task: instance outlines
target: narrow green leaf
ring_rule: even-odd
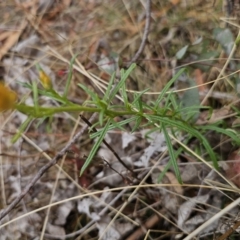
[[[17,133],[12,137],[11,142],[14,144],[21,136],[21,135],[25,130],[30,123],[34,118],[32,116],[28,116],[28,118],[23,122],[19,128]]]
[[[137,116],[134,116],[134,117],[126,119],[120,122],[118,122],[118,128],[119,126],[121,127],[125,125],[130,123],[131,122],[135,121],[137,118]],[[95,132],[90,135],[90,138],[93,139],[99,136],[103,130],[104,129],[101,129],[97,132]],[[109,131],[114,129],[115,127],[114,125],[110,125],[109,127]]]
[[[145,94],[145,93],[149,91],[150,88],[148,88],[144,90],[139,93],[135,93],[134,95],[134,99],[132,103],[131,104],[133,105],[140,99],[138,98],[142,98],[140,97]]]
[[[80,177],[86,169],[88,167],[96,153],[104,138],[106,134],[109,129],[109,126],[111,121],[109,118],[105,126],[101,132],[101,135],[100,135],[92,148],[90,153],[81,169],[80,173]]]
[[[105,114],[104,110],[102,110],[99,114],[99,123],[101,127],[103,125],[103,121]]]
[[[38,120],[36,124],[36,128],[39,128],[40,126],[48,117],[43,117],[39,119]]]
[[[155,109],[151,106],[150,105],[143,102],[142,103],[142,104],[145,110],[149,110],[150,111],[155,112]]]
[[[111,110],[115,112],[120,111],[124,111],[125,110],[122,105],[112,105],[107,107],[109,108],[106,110]]]
[[[87,94],[89,94],[94,102],[98,102],[99,100],[99,99],[98,95],[85,86],[81,84],[78,84],[78,86],[82,88]]]
[[[149,117],[154,123],[157,120],[161,123],[175,127],[180,130],[182,130],[194,136],[200,140],[204,146],[210,157],[212,161],[215,168],[218,169],[218,164],[217,159],[215,154],[205,137],[200,133],[198,129],[196,129],[189,125],[185,122],[174,119],[173,121],[172,119],[165,117],[157,116],[153,116],[149,115]]]
[[[142,121],[142,116],[138,116],[135,122],[135,124],[131,131],[131,133],[135,132],[139,127]]]
[[[78,56],[78,52],[77,54],[75,54],[72,58],[70,62],[70,66],[68,76],[66,85],[64,91],[63,98],[67,98],[68,93],[70,85],[72,79],[73,65],[75,61],[77,56]]]
[[[133,100],[135,108],[137,108],[138,112],[140,113],[144,112],[142,111],[143,109],[143,103],[141,99],[141,96],[138,95],[138,93],[134,93],[134,102]]]
[[[22,86],[26,88],[28,88],[32,90],[32,85],[31,84],[19,81],[17,81],[15,82]]]
[[[136,66],[136,64],[132,64],[125,72],[124,69],[121,69],[121,78],[120,80],[113,89],[110,95],[109,100],[111,101],[116,95],[119,90],[120,88],[121,90],[122,85],[125,84],[126,81],[128,77],[133,70]]]
[[[130,64],[132,65],[127,69],[122,77],[126,79],[134,69],[134,67],[135,69],[137,65],[135,64],[137,63],[132,63],[134,64]]]
[[[168,108],[171,109],[172,104],[170,100],[172,98],[170,96],[174,93],[170,93],[168,94],[166,95],[168,96],[165,95],[164,103],[165,101],[164,106],[164,108]]]
[[[181,184],[183,183],[181,177],[179,169],[177,163],[171,140],[168,134],[167,130],[164,123],[163,125],[162,123],[162,127],[163,133],[165,137],[166,143],[167,145],[170,158],[170,160],[176,175],[176,177],[179,183]]]
[[[122,97],[124,102],[125,108],[127,109],[129,105],[128,98],[126,90],[126,84],[123,84],[120,92],[121,92]]]
[[[169,95],[170,101],[173,107],[173,108],[175,111],[179,109],[178,105],[179,106],[177,103],[175,94],[171,94],[171,92]]]
[[[181,113],[182,118],[186,121],[191,122],[189,121],[194,122],[198,119],[198,118],[200,111],[201,106],[200,105],[198,106],[195,105],[195,106],[184,107],[180,109],[179,110],[180,114]]]
[[[187,123],[177,120],[173,120],[169,117],[153,115],[148,115],[149,118],[155,123],[155,122],[162,123],[167,124],[165,125],[170,125],[177,128],[187,132],[193,128],[189,126],[188,127]]]
[[[109,102],[110,95],[113,85],[113,84],[115,77],[115,73],[113,73],[109,82],[108,85],[107,89],[103,98],[103,101],[107,102],[108,100]]]
[[[43,96],[47,96],[48,97],[64,104],[68,103],[69,104],[73,104],[72,102],[66,99],[65,99],[61,96],[55,91],[53,90],[55,89],[51,89],[47,91],[44,89],[45,90],[38,89],[38,94]],[[17,81],[18,84],[22,86],[31,90],[33,90],[33,89],[32,85],[23,82]]]
[[[205,125],[207,126],[199,126],[198,129],[207,130],[215,131],[217,132],[225,135],[228,136],[237,143],[240,144],[240,139],[238,134],[234,131],[230,129],[225,129],[212,125],[207,125],[209,126]]]
[[[214,168],[218,170],[219,168],[218,162],[216,156],[216,155],[212,149],[212,148],[206,138],[202,135],[201,134],[201,138],[198,138],[202,140],[202,143],[209,155],[213,163],[213,166],[216,167]]]
[[[141,114],[143,113],[143,106],[141,98],[139,98],[138,101],[139,109],[138,109]]]
[[[172,165],[172,161],[168,161],[168,162],[161,173],[159,174],[158,181],[156,182],[160,183],[168,170],[169,170]],[[181,146],[175,153],[175,159],[177,159],[179,154],[181,153],[183,149],[182,148]]]
[[[124,132],[127,130],[121,126],[121,123],[120,125],[117,121],[116,123],[112,118],[111,120],[111,124],[115,129],[119,129],[123,131]]]
[[[151,141],[155,140],[150,136],[152,132],[153,133],[157,131],[159,131],[159,127],[155,127],[153,128],[152,128],[146,132],[145,131],[144,138],[151,139]]]
[[[38,91],[37,84],[34,80],[32,85],[33,93],[33,98],[35,111],[36,115],[39,111],[38,98]]]
[[[185,68],[181,68],[183,69],[180,69],[172,79],[168,82],[159,95],[155,103],[155,104],[154,108],[157,109],[160,103],[168,90],[171,86],[176,80],[185,70]]]
[[[172,161],[168,161],[168,162],[161,173],[160,174],[158,178],[157,182],[160,183],[168,170],[169,170],[172,165]]]

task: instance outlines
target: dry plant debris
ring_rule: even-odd
[[[230,1],[198,0],[194,1],[172,0],[167,1],[155,0],[128,1],[104,0],[74,1],[70,0],[56,1],[49,0],[17,1],[1,1],[0,50],[0,112],[0,240],[17,239],[102,239],[106,240],[121,239],[226,239],[230,236],[239,239],[239,147],[229,135],[213,131],[217,126],[238,136],[239,128],[239,54],[239,2],[235,0]],[[198,139],[180,131],[172,132],[168,130],[183,184],[180,184],[174,172],[174,166],[169,165],[170,158],[165,132],[155,131],[148,125],[134,132],[132,123],[127,124],[125,130],[111,129],[104,138],[107,144],[101,144],[91,163],[80,177],[79,174],[94,144],[89,131],[98,119],[97,113],[68,112],[58,113],[48,117],[28,120],[27,115],[15,109],[17,104],[36,105],[36,92],[28,86],[36,86],[42,91],[55,91],[63,96],[71,73],[71,80],[66,102],[83,105],[91,96],[80,88],[79,83],[99,95],[104,94],[114,71],[118,80],[120,69],[129,67],[134,61],[138,64],[125,83],[130,100],[136,94],[149,88],[141,97],[142,102],[148,104],[154,101],[179,68],[187,67],[187,73],[181,75],[169,88],[178,98],[175,102],[170,93],[160,104],[167,116],[173,116],[173,112],[164,105],[169,99],[177,106],[184,108],[199,106],[201,110],[195,109],[192,126],[201,130],[213,149],[219,164],[219,170],[214,169]],[[38,94],[38,104],[46,108],[61,106],[56,96]],[[113,119],[117,122],[127,120],[127,116],[118,116]],[[182,110],[181,119],[187,121],[188,111]],[[12,139],[18,132],[20,137],[14,144]],[[27,121],[27,127],[21,133],[21,126]],[[216,124],[209,128],[203,128],[209,124]],[[86,124],[85,117],[90,123]]]

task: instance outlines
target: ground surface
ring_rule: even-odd
[[[0,161],[0,209],[5,209],[25,191],[31,180],[68,144],[79,130],[86,128],[63,156],[58,157],[58,163],[44,172],[41,178],[27,190],[23,198],[0,222],[0,239],[126,239],[130,240],[143,239],[225,239],[230,236],[238,240],[239,186],[238,144],[231,136],[214,131],[213,127],[201,132],[209,142],[219,163],[219,171],[215,170],[207,153],[198,139],[176,128],[171,129],[180,143],[172,141],[173,149],[177,152],[176,159],[183,184],[179,184],[173,166],[168,166],[169,156],[163,132],[155,131],[146,137],[146,133],[154,127],[150,126],[141,127],[131,134],[134,124],[127,124],[125,130],[113,129],[104,138],[114,150],[116,154],[103,143],[91,164],[80,178],[79,173],[94,143],[89,134],[85,123],[79,116],[79,112],[55,114],[51,117],[31,120],[16,143],[11,143],[12,139],[28,116],[16,110],[2,113],[0,119],[1,156]],[[77,84],[83,84],[102,97],[110,80],[109,72],[127,67],[143,42],[147,15],[147,1],[102,0],[76,1],[67,0],[59,1],[11,1],[1,1],[0,50],[1,65],[0,70],[1,79],[18,94],[18,101],[30,105],[34,104],[34,93],[23,84],[37,82],[41,90],[37,65],[50,77],[54,89],[61,95],[64,91],[70,71],[72,72],[72,79],[67,97],[72,102],[80,105],[91,98]],[[142,96],[141,100],[148,105],[155,100],[163,88],[179,69],[186,67],[186,74],[169,87],[177,99],[176,106],[192,107],[196,105],[202,109],[196,112],[193,122],[189,123],[192,127],[215,125],[238,136],[239,120],[239,105],[238,101],[239,87],[239,25],[238,16],[240,7],[238,1],[182,0],[151,0],[151,22],[144,47],[136,62],[137,66],[128,79],[126,85],[130,100],[134,98],[133,91],[142,91],[149,88],[148,92]],[[61,104],[54,99],[41,95],[38,100],[39,105],[49,107],[57,107]],[[165,100],[161,102],[161,109],[166,109],[165,114],[171,114],[171,110],[167,109]],[[92,113],[82,113],[87,119],[91,119]],[[119,122],[129,117],[123,116],[114,119]],[[69,63],[77,53],[73,66]],[[116,155],[127,165],[125,166],[117,159]],[[165,174],[160,183],[158,177]],[[182,119],[188,113],[183,111]],[[187,147],[182,149],[181,142]],[[196,86],[190,90],[185,89]]]

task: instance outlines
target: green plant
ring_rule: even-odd
[[[213,130],[219,132],[228,136],[238,143],[240,143],[236,132],[220,128],[216,125],[196,126],[187,119],[183,119],[181,106],[177,104],[173,93],[167,93],[171,86],[186,69],[181,69],[176,74],[168,83],[164,88],[155,101],[148,103],[142,102],[142,96],[147,90],[137,93],[133,93],[133,100],[129,102],[129,94],[126,90],[126,80],[137,64],[133,64],[126,70],[122,69],[120,72],[120,78],[118,82],[114,84],[115,75],[113,74],[106,91],[104,95],[100,96],[83,85],[79,85],[91,98],[91,100],[82,105],[75,104],[67,99],[68,88],[72,73],[69,74],[68,83],[64,92],[63,96],[59,95],[52,87],[51,83],[49,83],[50,79],[40,71],[40,80],[42,81],[41,76],[44,76],[44,90],[38,89],[36,82],[32,85],[28,84],[21,84],[33,91],[34,102],[34,106],[29,106],[21,103],[15,104],[14,108],[23,113],[29,116],[20,128],[20,132],[13,138],[13,142],[17,140],[22,132],[33,119],[38,118],[44,118],[60,112],[87,112],[98,113],[98,121],[91,127],[96,127],[100,130],[91,133],[90,137],[96,139],[95,143],[84,164],[81,170],[80,175],[84,172],[91,162],[102,142],[107,132],[112,129],[117,128],[123,130],[125,125],[129,123],[134,123],[133,131],[146,127],[151,128],[151,131],[160,131],[164,134],[170,158],[167,168],[172,166],[175,172],[177,178],[180,183],[182,182],[176,159],[176,153],[173,146],[169,132],[174,133],[175,137],[180,132],[187,133],[189,138],[193,137],[197,138],[204,147],[208,154],[215,168],[219,168],[216,156],[203,133],[209,130]],[[38,103],[38,95],[47,96],[59,102],[62,105],[58,107],[41,107]],[[115,121],[116,116],[124,116],[128,118],[119,122]],[[184,108],[185,113],[188,109],[190,113],[194,108]],[[122,101],[116,101],[117,94]],[[193,115],[197,112],[194,109]],[[74,63],[71,60],[71,65]]]

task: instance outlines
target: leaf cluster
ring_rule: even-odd
[[[205,149],[215,168],[219,168],[216,155],[204,135],[205,131],[212,130],[228,136],[238,143],[240,142],[236,133],[213,125],[203,126],[194,126],[190,120],[182,118],[182,110],[180,106],[177,102],[175,96],[172,92],[168,92],[173,83],[181,76],[185,70],[184,68],[178,71],[166,85],[155,101],[146,104],[141,98],[149,89],[133,93],[133,100],[130,102],[129,93],[126,89],[126,82],[129,76],[136,66],[136,64],[132,64],[127,70],[121,69],[119,81],[113,74],[104,95],[100,96],[82,84],[78,85],[92,98],[83,105],[74,104],[67,99],[68,90],[71,79],[71,72],[63,96],[59,94],[52,88],[42,90],[37,87],[36,83],[32,85],[28,84],[21,84],[26,87],[32,89],[34,98],[34,106],[28,106],[24,104],[20,104],[16,105],[16,109],[30,116],[20,129],[20,133],[26,128],[27,124],[35,118],[44,118],[59,112],[98,112],[98,121],[92,127],[100,129],[96,132],[91,132],[91,138],[96,139],[94,145],[81,170],[80,174],[82,174],[90,164],[94,157],[108,131],[116,128],[125,131],[125,126],[130,123],[133,127],[131,132],[144,128],[149,128],[153,131],[158,131],[164,134],[170,158],[167,168],[172,166],[179,182],[182,182],[179,169],[176,160],[177,156],[182,150],[174,151],[171,135],[176,136],[182,133],[188,133],[188,139],[193,137],[198,139]],[[38,105],[38,94],[50,97],[62,104],[58,107],[42,107]],[[119,104],[114,104],[117,95],[122,100]],[[119,116],[124,117],[124,120],[118,121],[114,120]],[[15,142],[20,135],[19,133],[14,139]],[[72,65],[74,60],[70,61]],[[188,110],[191,112],[191,106]],[[192,114],[195,115],[195,110]]]

